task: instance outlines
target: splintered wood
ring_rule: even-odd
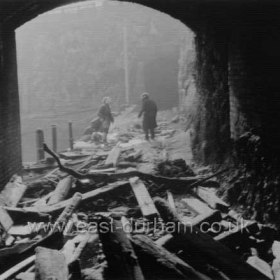
[[[56,250],[53,250],[41,247],[37,247],[36,250],[35,271],[37,280],[48,280],[52,279],[61,280],[67,280],[68,278],[68,268],[63,253],[60,252]]]
[[[150,218],[157,217],[158,215],[157,209],[156,209],[153,201],[147,189],[142,181],[137,177],[134,177],[129,179],[130,184],[134,193],[138,203],[141,209],[143,216],[150,219]]]

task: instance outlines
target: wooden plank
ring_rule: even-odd
[[[172,254],[168,251],[162,247],[158,246],[150,239],[144,235],[134,235],[131,239],[134,249],[139,259],[139,262],[143,270],[146,279],[186,279],[207,280],[211,280],[210,278],[203,274],[197,271],[174,254]]]
[[[5,231],[6,233],[13,225],[13,221],[8,213],[4,208],[0,206],[0,223]]]
[[[115,279],[138,280],[145,280],[136,255],[129,239],[127,235],[124,231],[121,221],[107,218],[102,216],[98,222],[98,231],[101,243],[102,243],[103,252],[106,257],[108,268],[106,271],[105,279]],[[104,225],[110,226],[111,230],[105,230]]]
[[[130,184],[134,193],[141,210],[144,217],[148,218],[152,218],[158,216],[158,212],[150,195],[148,191],[142,181],[137,177],[134,177],[129,179]]]
[[[69,176],[59,181],[53,193],[48,202],[48,205],[52,205],[57,203],[65,199],[67,196],[72,186],[73,178],[72,176]]]
[[[37,247],[35,251],[36,252],[35,267],[35,271],[36,277],[34,277],[38,280],[48,280],[52,279],[61,280],[68,280],[68,267],[65,260],[64,254],[58,251],[42,247]]]
[[[14,175],[10,181],[10,182],[7,183],[4,188],[0,194],[0,205],[5,206],[13,207],[17,206],[18,203],[24,194],[27,188],[27,186],[23,184],[22,179],[20,176]]]
[[[105,162],[105,166],[111,166],[116,167],[117,163],[119,157],[121,152],[121,148],[117,146],[115,146],[110,152]]]
[[[19,263],[15,266],[6,271],[2,274],[0,276],[0,280],[5,280],[9,279],[13,276],[14,276],[22,271],[32,265],[35,259],[35,255],[33,255],[31,256]]]
[[[169,191],[167,191],[167,199],[170,206],[173,211],[176,211],[176,208],[174,198],[171,192]]]

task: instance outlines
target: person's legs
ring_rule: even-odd
[[[149,139],[149,133],[147,128],[144,129],[145,138],[148,142]]]
[[[155,137],[154,128],[150,128],[151,138],[152,139],[156,138]]]

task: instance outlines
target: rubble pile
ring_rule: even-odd
[[[51,170],[45,169],[40,171],[29,168],[27,177],[14,176],[0,194],[0,222],[1,226],[0,259],[0,279],[38,279],[42,280],[53,279],[88,279],[205,279],[280,279],[279,245],[275,231],[268,227],[251,220],[245,220],[216,195],[216,188],[219,184],[214,178],[219,174],[199,175],[187,165],[183,159],[171,160],[165,157],[149,163],[150,149],[156,150],[157,155],[164,145],[145,143],[130,132],[121,134],[117,142],[113,141],[107,145],[79,144],[81,148],[72,151],[56,154],[45,144],[44,149],[53,160]],[[166,132],[168,128],[164,123],[157,134],[168,138],[176,135],[176,131]],[[151,166],[150,172],[144,172],[140,167],[145,164]]]

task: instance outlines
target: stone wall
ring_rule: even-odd
[[[10,177],[21,169],[21,153],[20,134],[19,101],[17,79],[17,71],[15,39],[14,31],[5,30],[5,32],[1,32],[1,26],[0,29],[0,129],[0,190]]]
[[[197,113],[193,123],[193,150],[197,159],[205,163],[216,163],[221,162],[225,159],[230,148],[229,125],[229,94],[227,68],[227,33],[215,30],[215,27],[210,29],[206,27],[197,32],[195,39],[196,57],[195,73],[194,74],[196,84],[198,99],[198,103]]]

